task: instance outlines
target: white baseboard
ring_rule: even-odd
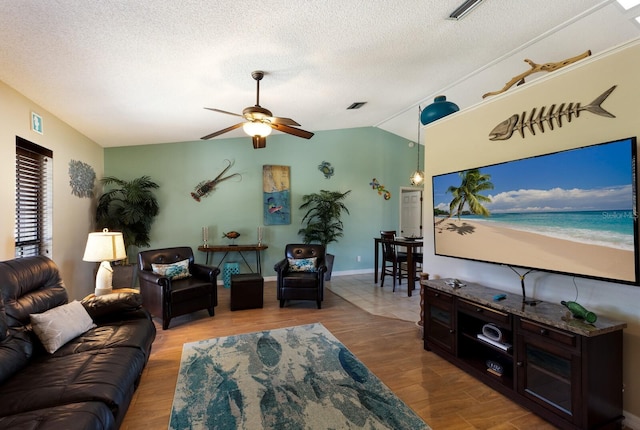
[[[373,273],[373,269],[364,269],[360,270],[354,270],[344,271],[332,272],[332,278],[335,277],[352,275],[361,274]],[[277,281],[277,277],[275,274],[272,276],[265,276],[263,275],[265,281]]]
[[[374,270],[370,268],[370,269],[351,270],[345,271],[332,272],[332,277],[346,276],[351,275],[362,274],[366,274],[370,273],[373,274]],[[277,277],[275,273],[271,276],[263,276],[265,282],[270,281],[277,281]],[[220,279],[222,275],[219,275],[217,283],[219,285],[223,285],[223,281]]]
[[[350,275],[363,274],[372,273],[375,271],[372,269],[361,269],[357,270],[352,270],[344,271],[332,272],[332,277],[335,276],[346,276]]]
[[[634,430],[640,430],[640,417],[634,415],[626,411],[623,411],[623,414],[625,417],[623,424],[627,429]]]

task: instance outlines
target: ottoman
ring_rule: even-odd
[[[263,307],[263,297],[264,281],[262,276],[257,273],[248,273],[246,274],[235,274],[231,276],[231,294],[230,307],[231,311],[246,309],[261,308]]]

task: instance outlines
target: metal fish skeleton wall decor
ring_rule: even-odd
[[[525,129],[529,130],[533,136],[536,132],[534,125],[538,127],[541,133],[545,133],[545,122],[550,130],[554,130],[554,120],[558,128],[562,127],[563,116],[566,117],[567,122],[571,122],[573,115],[577,118],[580,116],[580,112],[585,111],[598,115],[610,118],[615,118],[615,116],[600,106],[617,86],[614,85],[590,103],[584,106],[579,103],[563,103],[555,110],[556,104],[551,105],[549,111],[545,113],[546,106],[543,106],[536,116],[536,108],[532,109],[528,117],[524,111],[520,116],[515,114],[506,120],[497,125],[489,134],[489,139],[493,141],[502,140],[507,140],[512,137],[514,131],[518,130],[522,138],[526,137],[524,133]]]

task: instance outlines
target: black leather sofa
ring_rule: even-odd
[[[61,346],[55,353],[48,353],[32,330],[30,314],[37,314],[68,303],[68,296],[56,264],[46,257],[38,256],[0,262],[0,429],[28,429],[32,430],[67,429],[119,429],[149,357],[156,330],[148,312],[142,307],[139,294],[113,294],[81,301],[96,326]]]

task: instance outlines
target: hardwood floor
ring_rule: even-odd
[[[407,297],[406,283],[393,293],[390,284],[382,288],[373,284],[372,274],[333,277],[326,290],[322,309],[317,310],[315,302],[293,301],[281,309],[276,299],[275,282],[265,282],[264,308],[231,312],[229,308],[230,289],[219,288],[219,304],[214,317],[209,317],[206,311],[172,319],[170,329],[163,331],[156,320],[158,331],[150,359],[121,428],[131,430],[143,428],[167,429],[183,343],[222,336],[320,322],[353,352],[357,357],[435,430],[445,429],[538,430],[556,428],[492,390],[436,355],[423,349],[420,327],[416,324],[419,317],[419,294],[417,289],[411,298]],[[332,290],[357,303],[358,307],[336,294]]]

